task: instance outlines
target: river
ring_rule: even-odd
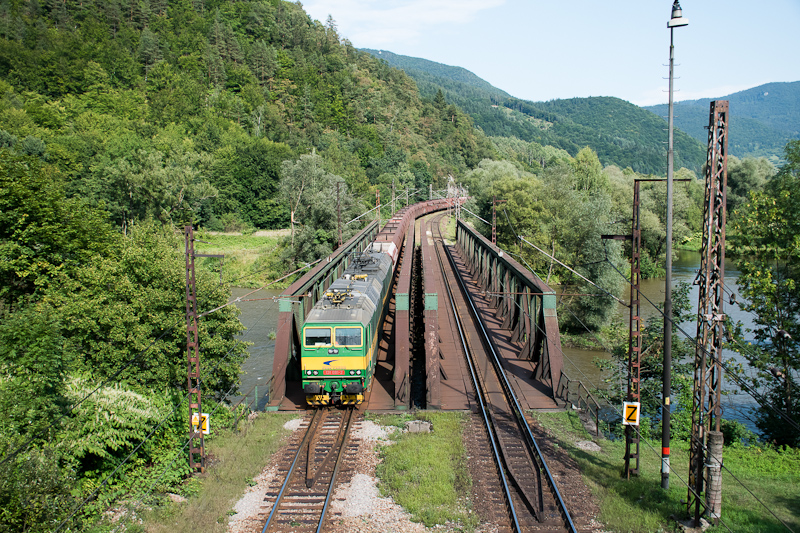
[[[570,378],[582,380],[590,389],[614,387],[624,388],[626,383],[604,383],[605,377],[594,362],[594,358],[609,359],[610,355],[604,350],[586,350],[564,347],[564,371]],[[751,412],[757,403],[748,394],[744,393],[724,375],[723,380],[723,390],[727,392],[722,399],[724,417],[740,421],[753,431],[757,431]],[[689,299],[692,306],[692,314],[696,316],[700,286],[693,284],[700,266],[700,252],[678,250],[673,262],[672,279],[673,288],[684,282],[690,285]],[[658,328],[663,328],[663,317],[655,306],[664,302],[665,278],[642,280],[641,285],[641,314],[646,323]],[[734,260],[725,259],[725,280],[726,294],[732,292],[737,293],[737,299],[741,301],[736,283],[739,273]],[[741,321],[746,328],[753,326],[752,316],[737,305],[731,305],[726,297],[724,312],[735,321]],[[744,359],[737,353],[730,350],[723,350],[723,359],[738,363],[745,363]],[[693,337],[697,334],[695,321],[679,324],[682,331]],[[620,305],[617,312],[626,324],[629,311],[627,307]],[[625,290],[622,299],[628,301],[629,292]]]
[[[277,330],[278,310],[277,301],[274,297],[280,295],[280,290],[263,290],[247,295],[253,290],[235,287],[232,291],[232,299],[245,298],[236,304],[241,311],[240,319],[247,329],[241,334],[240,339],[249,343],[249,357],[243,365],[241,392],[248,394],[248,402],[252,402],[257,388],[259,398],[258,407],[263,410],[267,383],[271,375],[275,342],[268,337]],[[583,381],[588,388],[624,387],[625,383],[604,383],[604,377],[593,362],[595,358],[610,358],[606,351],[564,348],[564,369],[569,377]],[[692,284],[700,266],[700,254],[696,252],[679,250],[673,263],[673,288],[681,282],[690,284],[690,301],[696,315],[699,287]],[[752,430],[756,429],[749,412],[756,404],[749,395],[739,393],[738,388],[732,385],[729,380],[723,379],[724,389],[730,393],[723,398],[724,417],[739,420]],[[644,280],[641,284],[641,310],[643,318],[655,327],[661,327],[663,318],[654,306],[664,302],[664,278]],[[734,261],[725,260],[725,283],[729,291],[737,292],[736,281],[739,274]],[[752,320],[749,314],[742,311],[739,307],[725,303],[725,312],[735,320],[743,322],[746,328],[752,326]],[[692,322],[681,324],[681,329],[692,336],[696,335],[696,325]],[[743,361],[738,354],[725,350],[724,357],[739,362]],[[628,308],[620,305],[618,313],[627,320]],[[623,300],[627,300],[628,292],[624,291]]]

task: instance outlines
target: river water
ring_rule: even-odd
[[[276,297],[280,294],[280,290],[262,290],[252,293],[252,289],[234,287],[230,299],[243,298],[236,305],[241,311],[240,319],[247,329],[241,334],[240,339],[249,343],[249,357],[243,365],[241,391],[247,395],[246,403],[253,402],[257,392],[259,409],[264,407],[267,383],[271,375],[275,343],[269,336],[277,330],[278,308]],[[625,383],[605,383],[600,371],[594,362],[595,358],[609,359],[610,355],[606,351],[564,348],[564,371],[570,378],[582,380],[589,389],[602,389],[610,387],[625,387]],[[681,282],[690,283],[690,301],[696,315],[699,287],[692,284],[700,266],[700,253],[680,250],[673,262],[673,288]],[[641,281],[641,312],[644,319],[652,327],[662,328],[663,317],[654,306],[664,302],[664,278]],[[724,389],[732,393],[723,398],[724,417],[740,420],[752,430],[756,428],[751,420],[750,411],[755,404],[749,395],[739,393],[738,388],[732,385],[729,380],[723,379]],[[733,261],[725,260],[725,282],[728,292],[739,292],[735,284],[739,273]],[[743,322],[746,328],[752,325],[752,318],[737,306],[725,303],[725,312],[735,320]],[[696,335],[696,327],[693,321],[681,325],[682,330],[692,336]],[[743,362],[739,355],[726,350],[723,357]],[[628,309],[620,304],[618,312],[627,324]],[[628,301],[629,292],[624,290],[622,300]]]
[[[589,389],[603,389],[615,387],[625,389],[626,383],[607,383],[604,376],[594,362],[595,358],[610,359],[610,354],[602,350],[586,350],[564,347],[564,371],[572,379],[582,380]],[[740,421],[753,431],[757,430],[753,421],[752,411],[756,404],[752,397],[743,392],[724,375],[723,380],[723,390],[728,393],[722,399],[724,417]],[[699,286],[693,284],[700,266],[700,252],[679,250],[673,263],[672,278],[672,287],[676,287],[682,282],[690,285],[689,300],[692,306],[692,315],[696,316],[699,294]],[[651,327],[663,329],[663,316],[655,306],[664,302],[665,286],[665,278],[642,280],[640,290],[642,294],[640,309],[644,322]],[[741,301],[736,283],[739,273],[734,260],[725,259],[725,279],[726,295],[737,292],[737,299]],[[753,326],[752,315],[741,310],[738,305],[731,305],[727,296],[723,311],[735,321],[741,321],[746,328]],[[681,330],[693,338],[697,333],[696,324],[693,320],[679,325]],[[737,353],[730,350],[723,350],[723,358],[734,363],[745,363],[744,359]],[[618,314],[626,325],[629,314],[628,307],[619,305]],[[621,299],[625,301],[629,300],[629,291],[625,290]]]

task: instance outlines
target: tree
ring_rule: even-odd
[[[106,251],[113,239],[113,230],[106,220],[106,214],[102,211],[89,207],[85,201],[75,198],[65,198],[63,184],[57,170],[35,158],[14,155],[0,148],[0,308],[14,309],[22,299],[44,289],[57,276],[73,272]]]
[[[185,266],[182,237],[176,235],[171,228],[152,223],[134,225],[127,236],[119,235],[115,248],[71,276],[59,278],[59,284],[53,284],[43,301],[61,315],[61,333],[79,355],[74,366],[75,371],[98,381],[112,377],[132,390],[155,389],[186,389]],[[204,394],[222,395],[238,383],[241,363],[246,355],[245,344],[234,338],[243,328],[237,318],[238,312],[233,305],[200,319],[199,324]],[[209,272],[197,271],[198,313],[226,304],[229,292]]]
[[[764,191],[751,193],[749,201],[733,214],[731,242],[739,254],[738,265],[741,271],[737,282],[746,301],[740,304],[743,309],[753,313],[755,327],[751,330],[757,344],[751,348],[739,348],[757,375],[751,382],[755,388],[763,392],[776,408],[795,420],[800,412],[800,399],[797,394],[800,351],[797,344],[800,339],[800,239],[800,141],[792,141],[785,147],[786,163],[766,185]],[[767,438],[779,444],[800,445],[800,433],[785,422],[770,409],[758,410],[757,425]]]
[[[762,190],[767,181],[775,174],[775,167],[765,158],[745,158],[740,160],[734,156],[728,156],[728,169],[726,199],[729,214],[746,202],[751,191],[756,192]]]
[[[330,253],[337,238],[337,183],[340,183],[338,194],[342,207],[342,224],[354,217],[357,210],[356,203],[349,194],[346,184],[342,178],[326,171],[321,157],[316,154],[305,154],[296,161],[284,161],[280,188],[282,200],[290,207],[292,230],[290,252],[294,261],[310,261],[318,259]],[[343,238],[346,239],[357,231],[357,225],[343,226]],[[300,225],[299,233],[295,228]]]

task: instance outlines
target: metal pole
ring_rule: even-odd
[[[338,243],[337,248],[342,246],[342,230],[341,225],[340,192],[340,188],[341,182],[337,182],[337,223]]]
[[[673,158],[673,126],[674,122],[673,85],[674,50],[673,39],[674,29],[670,27],[669,89],[667,185],[666,242],[666,267],[664,318],[664,347],[662,405],[662,452],[661,487],[665,490],[669,488],[670,442],[670,424],[671,416],[670,409],[672,352],[672,297],[671,293],[672,273],[673,191]]]
[[[496,198],[497,197],[493,196],[492,213],[492,244],[496,244]]]
[[[187,388],[189,395],[189,465],[192,470],[204,473],[205,463],[204,436],[202,430],[202,414],[200,380],[200,362],[195,284],[195,262],[193,226],[185,226],[186,265],[186,301],[187,345]]]

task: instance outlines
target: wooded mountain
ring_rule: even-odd
[[[213,0],[73,0],[38,2],[0,1],[0,147],[40,157],[58,168],[69,195],[82,197],[109,210],[115,223],[124,228],[135,220],[152,217],[182,225],[189,220],[213,228],[222,217],[233,217],[258,228],[287,227],[290,210],[277,197],[283,162],[314,150],[324,158],[328,172],[344,177],[351,193],[365,202],[374,202],[375,188],[391,186],[421,188],[474,168],[483,158],[496,155],[488,138],[473,127],[472,120],[457,108],[422,100],[411,78],[355,48],[339,35],[332,19],[325,24],[312,20],[299,3],[270,0],[237,1]]]
[[[534,102],[516,99],[465,69],[383,51],[363,49],[393,66],[402,69],[416,81],[422,96],[432,98],[441,90],[448,103],[453,103],[471,115],[477,125],[489,135],[514,137],[564,149],[574,156],[581,148],[588,146],[595,150],[602,164],[614,164],[623,168],[630,167],[637,172],[659,174],[666,174],[666,135],[663,121],[645,110],[621,99],[608,97],[577,98],[544,102]],[[684,167],[699,173],[706,156],[705,141],[699,142],[681,131],[675,131],[675,162],[677,168]]]
[[[784,148],[789,140],[800,138],[800,81],[770,83],[721,97],[677,102],[675,109],[675,125],[702,143],[707,143],[707,131],[710,102],[717,99],[728,100],[730,105],[729,153],[738,157],[766,157],[776,164],[783,160]],[[666,117],[668,113],[667,104],[644,107],[660,116]]]

